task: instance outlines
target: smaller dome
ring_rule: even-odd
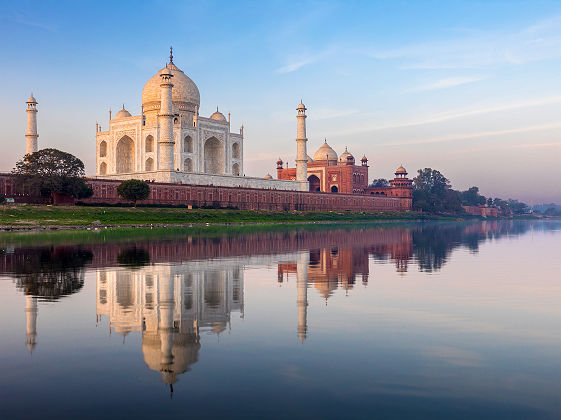
[[[27,103],[37,103],[36,99],[32,96],[34,95],[32,93],[31,96],[28,98]]]
[[[324,144],[318,149],[314,155],[313,160],[316,161],[337,161],[338,156],[336,152],[327,144],[326,140],[324,140]]]
[[[345,164],[350,162],[354,163],[354,156],[348,152],[347,147],[345,147],[345,151],[339,156],[339,162]]]
[[[305,105],[302,103],[302,99],[299,105],[298,104],[297,110],[306,110],[306,109]]]
[[[401,165],[399,166],[401,167],[398,167],[395,173],[398,174],[407,174],[407,172],[405,168]]]
[[[276,165],[282,165],[283,163],[282,159],[279,157],[279,158],[276,163],[278,164]]]
[[[367,162],[368,160],[364,154],[363,157],[361,159],[362,162]]]
[[[210,117],[211,119],[219,121],[223,121],[225,122],[227,121],[224,115],[220,112],[219,113],[218,106],[216,112],[213,113]]]
[[[269,173],[263,178],[268,179],[272,179],[272,177]]]
[[[122,109],[115,115],[114,119],[117,119],[129,117],[133,116],[123,107],[123,109]]]

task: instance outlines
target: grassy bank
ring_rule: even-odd
[[[117,226],[140,225],[226,223],[284,223],[353,221],[435,219],[435,217],[413,213],[320,212],[279,212],[224,210],[168,208],[138,207],[140,208],[60,206],[48,206],[19,205],[15,206],[2,206],[0,210],[0,226],[7,227],[87,226],[98,220],[103,225]]]

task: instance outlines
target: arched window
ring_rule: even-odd
[[[232,146],[232,157],[236,159],[239,159],[240,157],[240,144],[238,143],[234,143]]]
[[[186,158],[184,162],[184,171],[187,172],[193,172],[193,168],[192,159],[190,158]]]
[[[320,191],[320,179],[315,175],[310,175],[312,176],[308,177],[309,187],[309,191]]]
[[[107,173],[107,164],[104,162],[103,161],[100,165],[99,170],[99,174],[102,175],[106,175]]]
[[[106,157],[107,153],[107,143],[104,141],[102,141],[99,146],[99,156],[102,157]]]
[[[337,193],[338,191],[338,187],[336,186],[332,186],[331,188],[331,192],[333,193]]]
[[[132,139],[128,136],[124,136],[118,141],[116,149],[116,173],[130,173],[134,171],[135,165],[134,156],[135,158],[134,149],[134,143]]]
[[[153,152],[154,150],[154,139],[152,135],[150,135],[146,137],[145,152]]]
[[[232,168],[232,174],[236,176],[240,176],[240,168],[238,163],[235,163]]]
[[[224,174],[224,147],[222,142],[215,137],[211,137],[205,141],[204,148],[204,172],[210,174]]]
[[[145,170],[148,171],[153,171],[154,169],[154,162],[152,158],[148,158],[145,163]]]
[[[186,136],[184,139],[184,144],[183,151],[186,153],[193,153],[193,141],[191,137],[190,136]]]

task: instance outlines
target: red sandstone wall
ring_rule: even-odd
[[[406,208],[400,198],[375,197],[362,195],[271,190],[242,188],[155,183],[150,183],[151,190],[149,199],[139,202],[139,204],[180,205],[190,205],[199,207],[234,208],[244,210],[264,210],[287,211],[291,210],[312,211],[400,211],[406,209],[410,209],[410,205]],[[117,188],[121,181],[113,180],[88,179],[88,183],[93,187],[94,194],[91,198],[80,200],[85,203],[96,204],[110,204],[125,203],[117,196]],[[0,174],[0,192],[9,196],[14,194],[12,179],[9,174]],[[22,202],[32,202],[21,199]],[[28,197],[30,201],[34,197]]]

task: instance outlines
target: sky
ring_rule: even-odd
[[[110,2],[101,1],[57,2],[0,0],[0,19],[2,147],[0,171],[10,171],[25,152],[26,100],[32,91],[38,102],[39,148],[52,147],[73,153],[85,162],[87,174],[95,173],[95,122],[108,129],[108,109],[117,110],[124,105],[134,115],[140,114],[142,86],[167,62],[171,45],[174,50],[174,63],[196,83],[201,94],[200,116],[208,116],[218,107],[225,114],[230,111],[234,133],[244,124],[244,172],[249,176],[276,175],[276,160],[280,157],[294,166],[296,147],[296,106],[302,99],[308,109],[308,154],[312,156],[325,140],[340,154],[346,146],[358,161],[365,154],[369,160],[369,179],[393,177],[393,172],[402,163],[413,177],[419,168],[431,167],[443,173],[456,189],[464,190],[476,184],[484,195],[537,203],[561,201],[561,1],[322,1],[172,2],[162,1]]]

